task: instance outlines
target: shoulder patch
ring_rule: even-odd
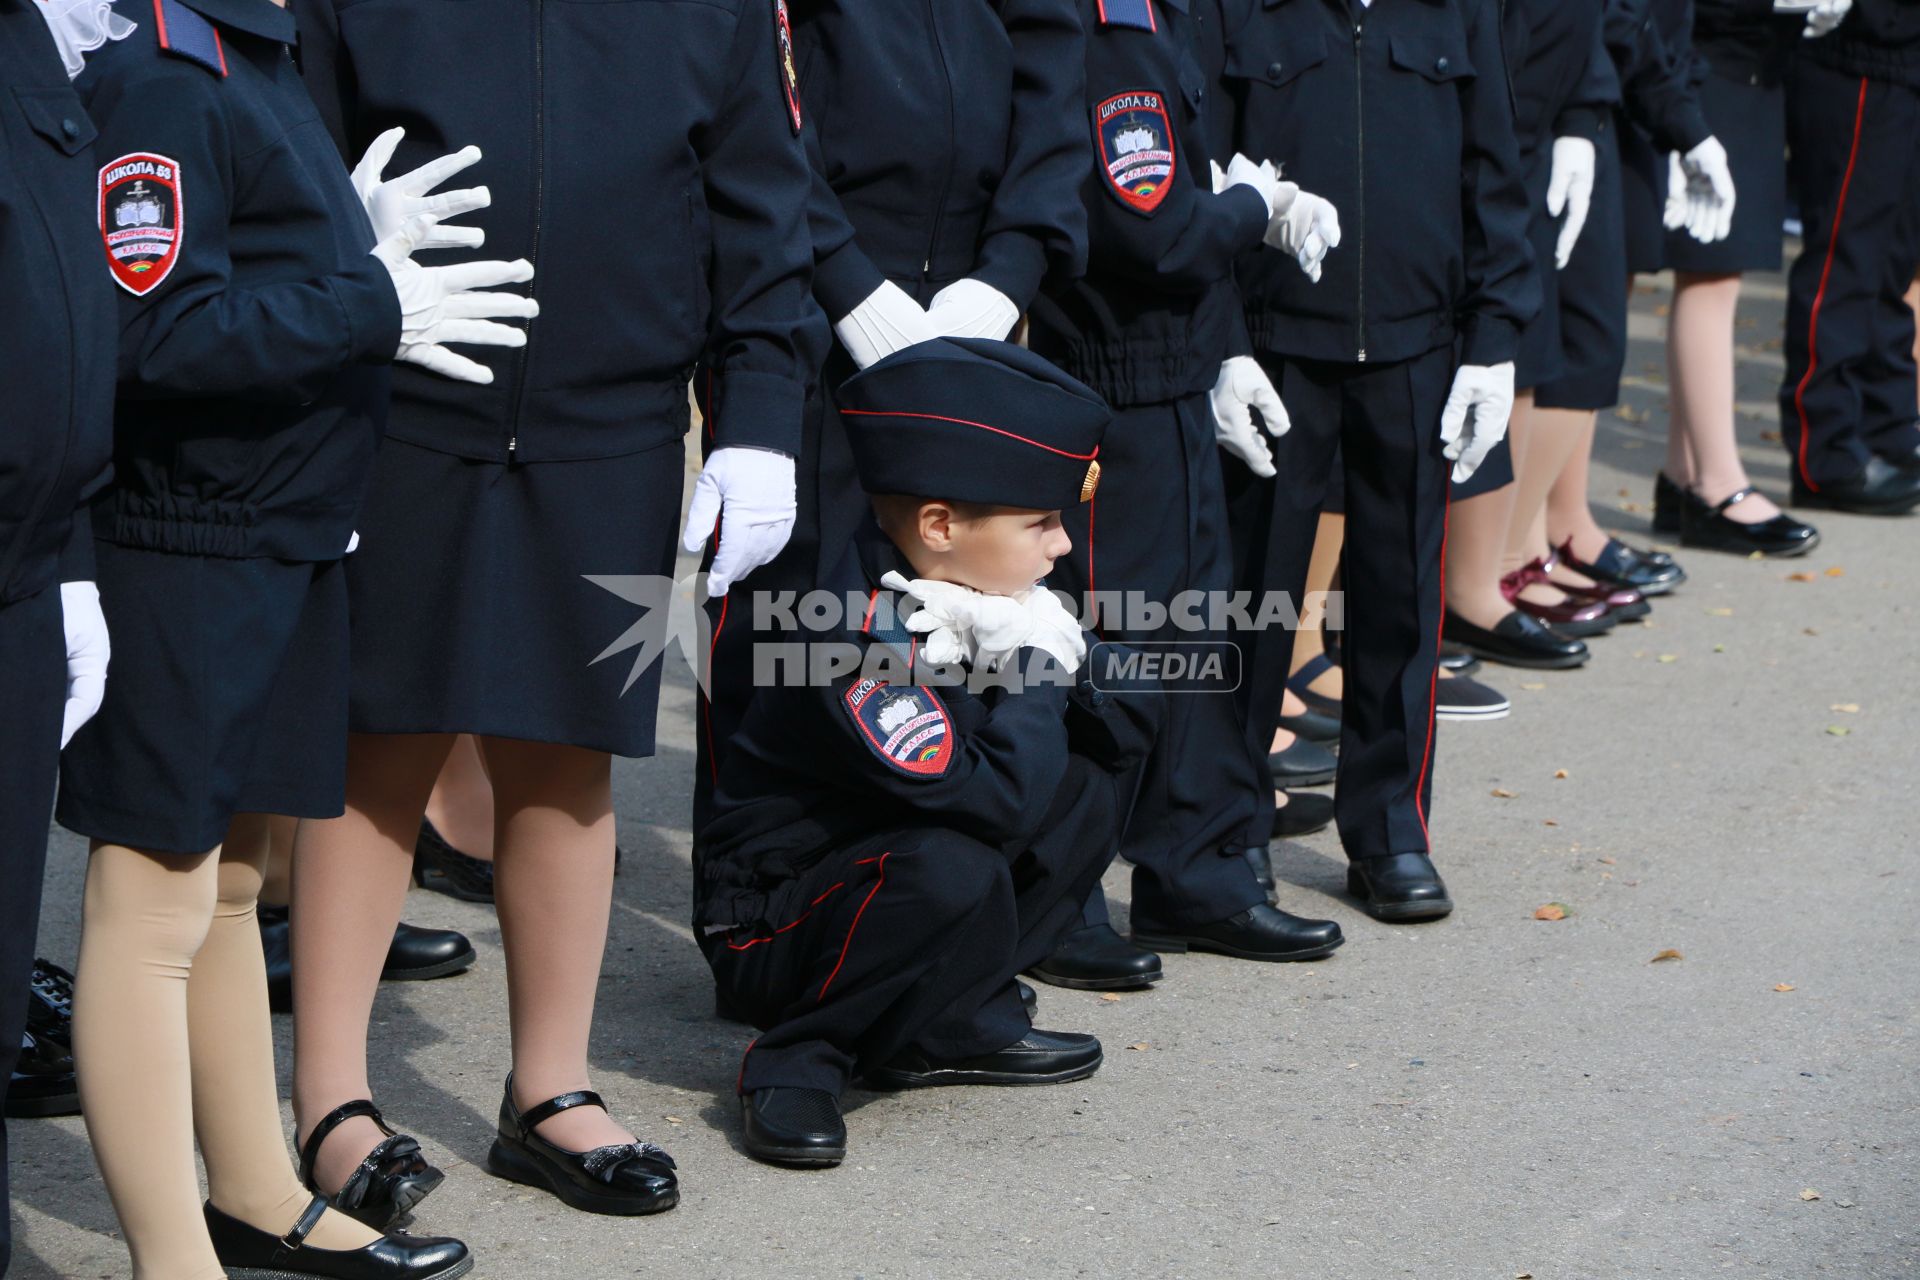
[[[932,689],[924,687],[896,687],[883,680],[868,678],[854,682],[843,694],[842,703],[866,744],[886,765],[911,776],[932,778],[945,775],[953,759],[952,723],[943,702]]]
[[[178,261],[184,229],[180,167],[172,158],[152,153],[137,152],[120,156],[100,169],[98,180],[98,220],[112,277],[121,287],[138,297],[149,293],[165,280]]]
[[[1154,214],[1169,194],[1178,167],[1172,128],[1164,96],[1156,91],[1138,90],[1114,95],[1094,107],[1093,122],[1107,188],[1128,208],[1148,218]]]
[[[1158,30],[1151,0],[1097,0],[1098,13],[1101,25],[1125,27],[1149,31]]]
[[[776,24],[777,56],[790,125],[795,135],[801,134],[803,126],[802,100],[794,55],[794,43],[787,0],[774,0]]]

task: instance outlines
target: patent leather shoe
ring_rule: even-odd
[[[1590,659],[1590,651],[1584,641],[1560,635],[1526,613],[1516,610],[1507,615],[1491,629],[1479,628],[1450,611],[1444,616],[1443,631],[1445,638],[1490,661],[1530,669],[1567,669],[1583,665]]]
[[[474,1262],[466,1246],[456,1239],[399,1234],[387,1235],[357,1250],[332,1250],[317,1247],[306,1241],[328,1206],[317,1197],[288,1232],[281,1236],[252,1226],[206,1203],[202,1209],[214,1253],[230,1280],[291,1280],[295,1277],[326,1277],[330,1280],[453,1280],[470,1272]]]
[[[606,1145],[582,1153],[561,1148],[535,1132],[537,1124],[577,1106],[606,1107],[601,1096],[590,1090],[565,1093],[521,1112],[515,1107],[509,1074],[500,1110],[497,1134],[487,1157],[487,1169],[495,1176],[548,1191],[569,1206],[591,1213],[624,1216],[650,1214],[669,1210],[678,1204],[676,1165],[671,1156],[653,1143],[640,1142]]]
[[[1756,522],[1741,522],[1726,515],[1731,508],[1757,493],[1753,486],[1745,486],[1713,506],[1690,510],[1683,525],[1681,540],[1684,546],[1744,555],[1757,553],[1770,558],[1789,558],[1805,554],[1819,544],[1820,536],[1817,529],[1784,513]]]

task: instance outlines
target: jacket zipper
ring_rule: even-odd
[[[937,245],[945,208],[951,189],[957,144],[957,122],[955,118],[955,93],[951,70],[948,64],[939,28],[938,0],[929,0],[927,7],[931,44],[944,77],[948,115],[948,145],[940,195],[935,207],[930,230],[927,253],[923,262],[922,283],[927,284],[931,275],[931,259]]]
[[[541,257],[541,219],[544,203],[544,0],[536,0],[533,6],[534,32],[534,126],[533,151],[534,161],[532,259],[537,265]],[[507,460],[512,463],[517,447],[517,427],[525,410],[530,380],[530,358],[534,343],[533,322],[528,321],[527,343],[518,351],[519,381],[513,413],[508,425]],[[539,279],[537,272],[529,292],[532,297],[538,297]]]
[[[1357,362],[1367,362],[1365,304],[1366,255],[1364,98],[1364,74],[1363,41],[1365,8],[1355,20],[1353,34],[1356,117],[1356,163],[1357,173],[1355,219],[1358,227],[1357,262]]]

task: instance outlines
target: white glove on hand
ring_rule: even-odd
[[[771,450],[751,447],[722,447],[708,457],[697,479],[682,536],[682,545],[688,553],[698,552],[705,546],[717,518],[720,522],[720,542],[708,574],[708,593],[711,598],[723,597],[734,583],[775,558],[788,542],[797,516],[795,462],[790,456]]]
[[[444,220],[490,206],[490,191],[484,186],[429,195],[442,181],[480,161],[481,151],[472,145],[389,181],[382,176],[406,131],[398,126],[381,134],[368,148],[350,177],[372,224],[377,243],[405,233],[415,249],[476,248],[484,243],[484,231],[479,228],[441,225]]]
[[[1001,341],[1006,339],[1020,319],[1019,309],[1010,298],[993,286],[971,277],[961,279],[937,292],[926,312],[936,336],[979,338]]]
[[[421,366],[445,377],[484,385],[493,382],[493,371],[442,346],[449,343],[516,348],[526,345],[525,331],[491,321],[509,318],[529,319],[538,315],[538,303],[530,297],[503,292],[482,292],[494,286],[531,281],[535,272],[529,261],[482,261],[424,268],[411,260],[413,245],[404,231],[380,243],[372,252],[390,272],[402,311],[401,340],[395,359]]]
[[[1270,478],[1276,474],[1270,447],[1253,425],[1251,410],[1259,410],[1268,433],[1277,438],[1290,430],[1290,419],[1272,383],[1253,356],[1234,356],[1223,362],[1215,384],[1209,394],[1209,404],[1214,417],[1217,443],[1241,459],[1258,476]]]
[[[939,667],[961,662],[992,671],[1028,642],[1034,619],[1024,603],[1011,597],[985,594],[957,584],[928,579],[907,579],[896,570],[882,576],[882,585],[912,597],[921,605],[904,620],[908,630],[925,637],[921,651],[927,661]]]
[[[1491,366],[1463,365],[1458,369],[1442,413],[1440,429],[1444,456],[1455,463],[1451,477],[1456,484],[1468,480],[1507,432],[1515,395],[1513,362]]]
[[[1685,154],[1670,153],[1669,189],[1663,223],[1669,231],[1683,228],[1698,242],[1708,244],[1724,239],[1730,232],[1736,194],[1725,151],[1718,139],[1710,137]]]
[[[1264,238],[1266,244],[1289,254],[1313,283],[1320,281],[1325,255],[1340,243],[1341,234],[1337,211],[1332,203],[1289,182],[1280,182],[1275,212]]]
[[[900,350],[939,335],[928,315],[912,297],[890,281],[886,281],[842,319],[834,323],[835,333],[858,367],[863,369]]]
[[[1088,655],[1084,632],[1080,624],[1054,593],[1043,584],[1038,584],[1026,595],[1025,604],[1031,620],[1031,631],[1025,643],[1052,655],[1068,673],[1077,671]]]
[[[1805,15],[1806,21],[1803,38],[1817,38],[1828,34],[1839,26],[1851,8],[1853,0],[1775,0],[1773,8],[1776,13]]]
[[[1588,138],[1569,136],[1554,139],[1551,153],[1550,181],[1546,199],[1547,212],[1557,218],[1566,214],[1555,245],[1556,269],[1565,269],[1588,217],[1595,182],[1597,155],[1595,144]]]
[[[97,586],[92,581],[63,582],[60,587],[67,660],[67,682],[61,741],[63,750],[76,731],[90,719],[102,705],[110,656],[110,643],[107,625],[100,607]]]
[[[1281,184],[1277,171],[1271,162],[1256,163],[1243,154],[1237,153],[1231,158],[1228,169],[1223,174],[1216,163],[1210,162],[1214,178],[1214,190],[1217,195],[1234,186],[1247,186],[1262,198],[1270,221],[1278,211]]]

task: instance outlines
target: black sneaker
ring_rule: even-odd
[[[1511,707],[1509,699],[1495,690],[1468,677],[1457,676],[1437,680],[1435,715],[1438,720],[1466,721],[1492,720],[1508,717]]]

